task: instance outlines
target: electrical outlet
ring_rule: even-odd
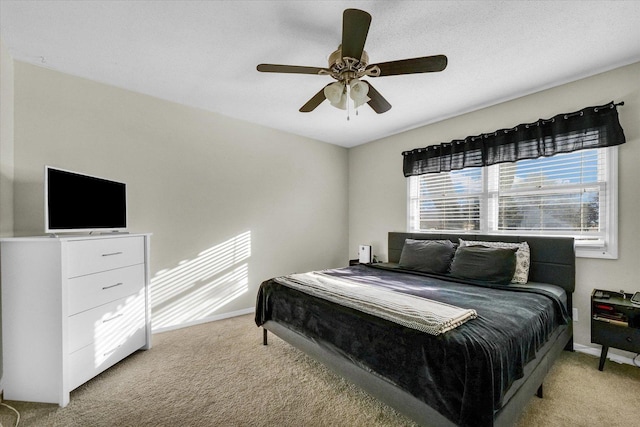
[[[577,308],[573,308],[572,319],[573,317],[573,322],[578,322],[578,310]]]

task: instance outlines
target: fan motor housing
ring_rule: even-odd
[[[367,52],[363,51],[360,59],[345,57],[342,56],[342,49],[340,45],[338,49],[330,54],[328,60],[329,68],[331,71],[331,76],[337,80],[342,81],[348,81],[355,78],[359,78],[365,75],[375,75],[377,70],[378,75],[380,70],[373,66],[370,70],[366,69],[369,60]]]

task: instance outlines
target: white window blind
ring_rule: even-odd
[[[410,178],[410,197],[412,201],[411,218],[411,231],[440,231],[444,230],[467,231],[480,230],[481,202],[483,195],[482,168],[468,168],[456,171],[422,175]]]
[[[409,232],[464,232],[485,234],[538,235],[568,236],[575,237],[577,254],[583,256],[615,258],[617,254],[617,147],[583,150],[530,160],[498,164],[482,168],[468,168],[455,171],[409,177]]]

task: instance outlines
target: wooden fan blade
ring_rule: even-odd
[[[343,14],[342,50],[342,56],[353,58],[360,60],[363,52],[371,20],[371,15],[364,11],[356,9],[346,9]]]
[[[393,61],[371,65],[370,67],[375,66],[380,67],[380,73],[379,77],[385,76],[396,75],[432,72],[438,72],[445,69],[448,61],[446,55],[435,55],[437,56],[432,56]]]
[[[370,82],[366,81],[366,82],[369,87],[368,96],[371,99],[367,103],[376,113],[381,114],[386,112],[391,109],[391,104],[389,104],[387,100],[373,87]]]
[[[307,74],[318,74],[322,71],[330,72],[331,71],[325,68],[316,67],[296,66],[288,65],[266,64],[259,64],[256,69],[261,72],[284,73]]]
[[[302,112],[310,112],[312,111],[323,102],[326,98],[324,92],[324,87],[316,94],[306,103],[301,107],[299,111]]]

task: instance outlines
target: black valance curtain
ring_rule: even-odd
[[[530,159],[591,148],[614,146],[626,142],[623,130],[619,123],[617,106],[624,103],[615,104],[611,103],[595,107],[588,107],[576,112],[557,115],[550,119],[541,119],[533,123],[522,124],[510,129],[502,129],[491,133],[468,137],[463,140],[458,140],[403,152],[403,169],[405,177],[433,173],[443,172],[465,168],[486,166],[504,162],[512,162],[525,159]]]

